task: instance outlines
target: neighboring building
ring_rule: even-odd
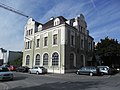
[[[0,65],[6,64],[7,62],[7,50],[6,50],[2,48],[0,48]]]
[[[9,51],[8,61],[9,63],[12,62],[17,59],[23,56],[23,52],[19,51]]]
[[[43,24],[37,22],[31,18],[28,21],[25,26],[24,31],[24,43],[23,62],[23,66],[27,66],[31,67],[36,66],[43,66],[47,68],[48,70],[48,72],[57,73],[62,73],[71,72],[82,66],[87,66],[90,61],[88,63],[88,59],[92,56],[92,54],[94,47],[94,39],[89,35],[89,31],[87,29],[87,24],[83,15],[81,13],[80,16],[77,17],[69,20],[66,19],[62,16],[51,18],[47,23]]]

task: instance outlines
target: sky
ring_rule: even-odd
[[[91,36],[95,39],[94,40],[96,43],[100,41],[100,39],[103,39],[108,36],[108,37],[116,39],[120,42],[120,0],[0,0],[0,4],[4,4],[18,10],[26,15],[41,23],[44,23],[48,21],[52,17],[63,16],[67,19],[70,19],[76,17],[82,13],[85,17],[85,19],[87,23],[87,29],[89,30],[90,36]],[[24,43],[24,27],[28,19],[28,18],[25,17],[17,14],[13,12],[7,10],[0,7],[0,48],[3,48],[9,51],[9,50],[14,51],[23,51]]]

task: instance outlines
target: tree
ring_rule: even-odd
[[[96,52],[96,55],[99,55],[101,59],[104,63],[106,65],[111,66],[115,66],[120,65],[120,45],[117,40],[118,39],[114,40],[116,39],[111,39],[107,37],[104,39],[99,40],[102,42],[98,42],[95,48]]]
[[[22,56],[18,57],[17,59],[10,62],[9,63],[10,65],[21,66],[22,64]]]

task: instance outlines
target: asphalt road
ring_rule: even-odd
[[[90,77],[92,76],[82,75],[78,75],[71,73],[73,74],[67,74],[63,75],[59,74],[51,74],[39,75],[23,73],[15,72],[15,76],[13,81],[8,81],[0,82],[0,90],[120,90],[120,74],[115,75],[111,76],[107,75],[101,76],[94,76]]]

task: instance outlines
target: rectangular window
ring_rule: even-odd
[[[30,50],[32,46],[32,41],[30,41]]]
[[[28,31],[26,31],[26,36],[28,36]]]
[[[88,45],[88,49],[91,50],[91,43],[89,41]]]
[[[27,49],[27,42],[25,42],[25,49]]]
[[[31,30],[29,30],[29,36],[31,34]]]
[[[30,46],[30,42],[28,40],[28,50]]]
[[[71,35],[71,43],[72,47],[74,44],[74,37],[75,36]]]
[[[84,42],[82,38],[81,40],[81,49],[85,48],[84,47]]]
[[[48,37],[44,37],[44,46],[47,46],[48,44]]]
[[[81,32],[83,32],[83,27],[81,25]]]
[[[36,47],[39,47],[40,41],[40,39],[37,39]]]
[[[75,36],[73,35],[71,35],[71,41],[70,39],[71,46],[75,46]]]
[[[57,34],[56,34],[54,35],[53,36],[53,45],[57,45]]]
[[[31,29],[31,36],[33,32],[33,29]]]

